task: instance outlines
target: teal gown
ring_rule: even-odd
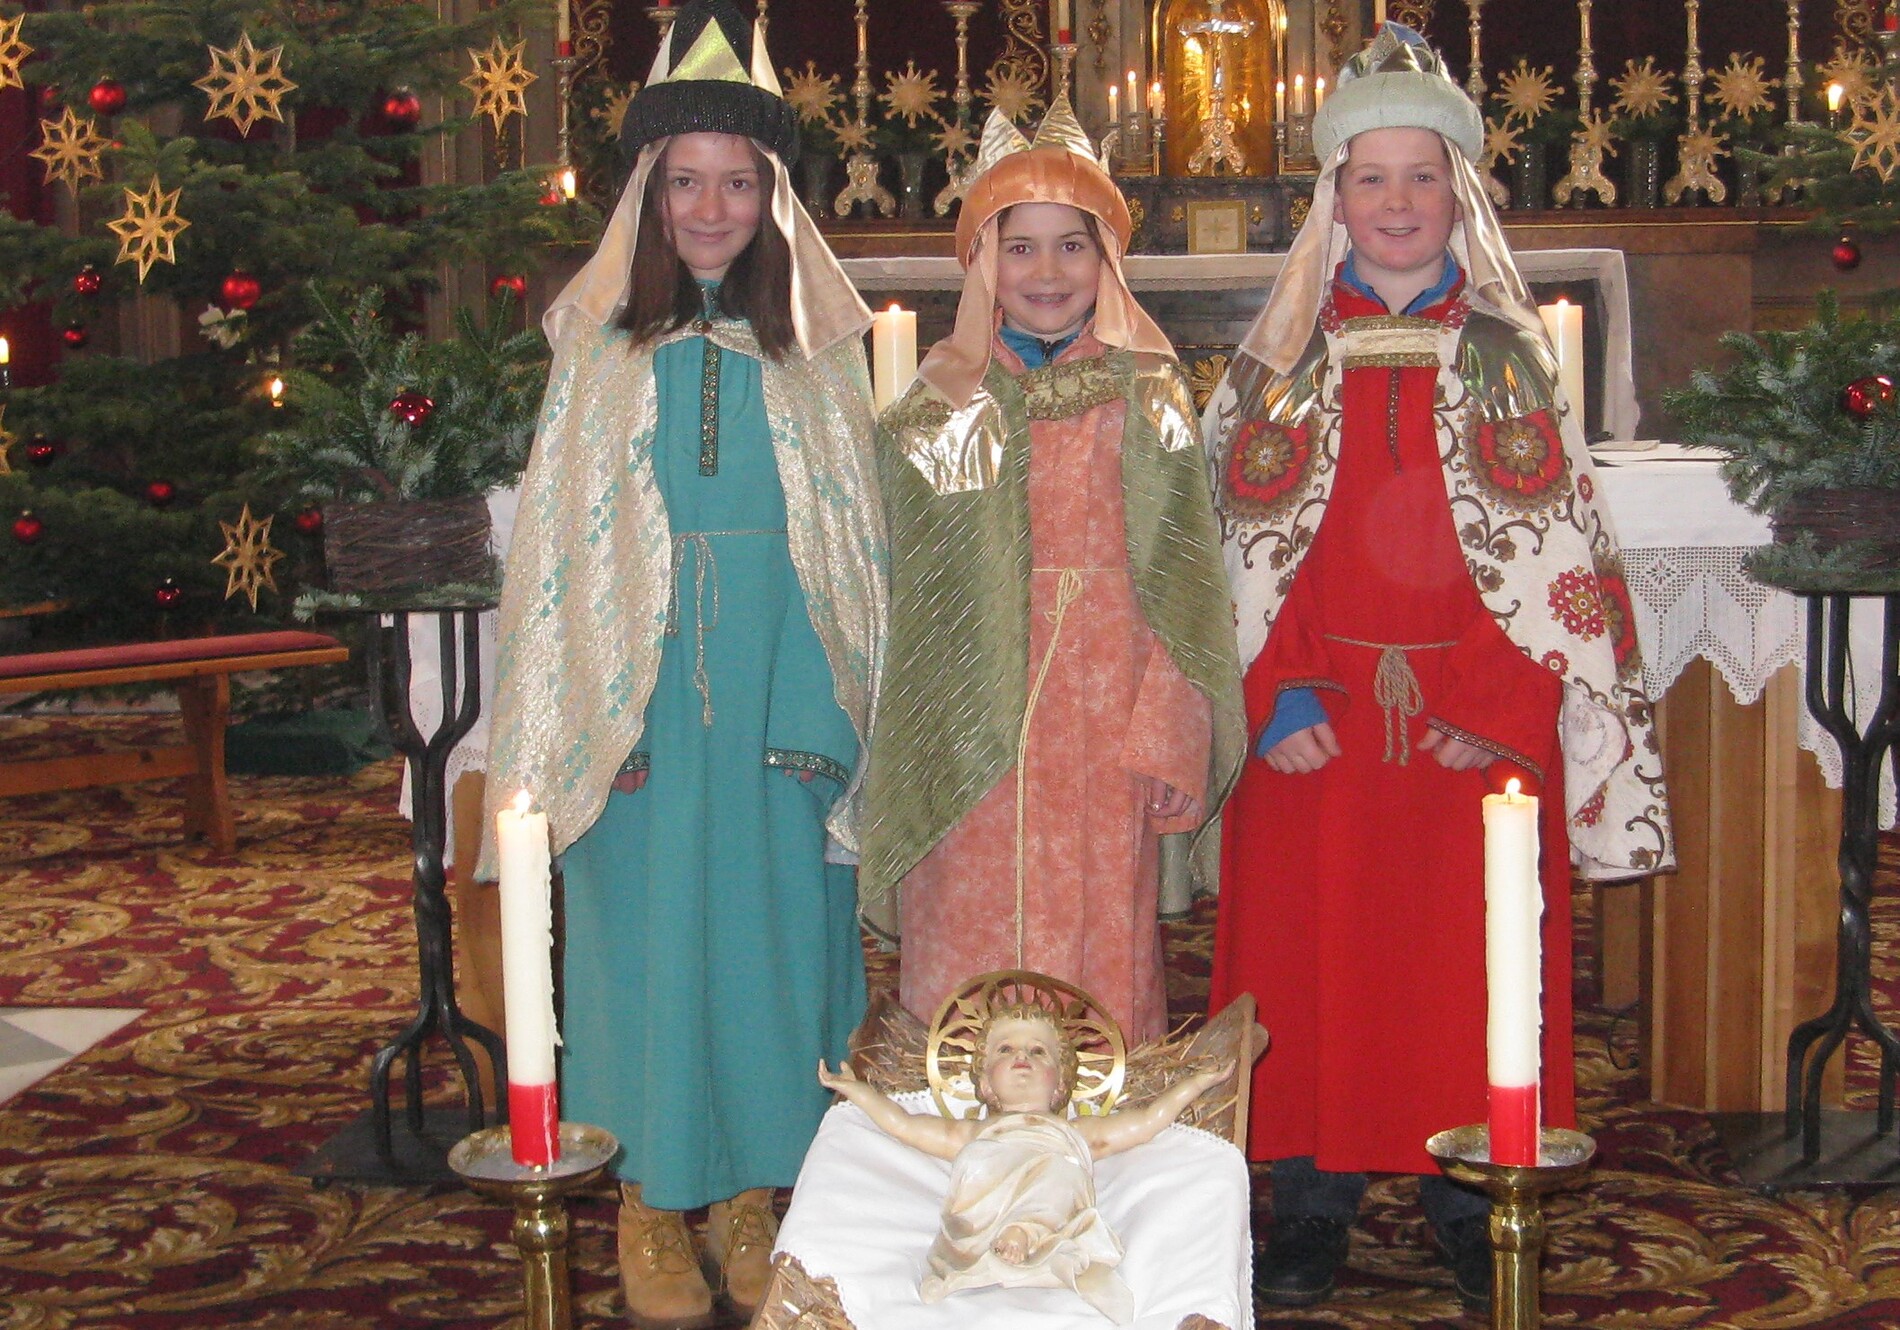
[[[717,443],[703,448],[700,427],[704,339],[693,337],[661,347],[653,361],[659,403],[653,462],[673,536],[674,605],[640,744],[623,770],[647,769],[645,786],[633,794],[611,793],[601,817],[564,854],[563,1117],[610,1129],[624,1150],[617,1171],[655,1207],[688,1210],[757,1186],[791,1186],[830,1097],[814,1078],[817,1060],[840,1058],[866,1004],[853,868],[825,862],[825,815],[849,779],[859,751],[789,557],[784,499],[769,435],[758,361],[719,350]]]

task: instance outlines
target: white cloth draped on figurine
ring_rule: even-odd
[[[1070,1288],[1120,1326],[1133,1320],[1133,1295],[1113,1269],[1122,1259],[1122,1247],[1097,1211],[1090,1148],[1072,1125],[1049,1114],[1015,1113],[1001,1115],[960,1151],[953,1165],[939,1233],[927,1256],[929,1271],[919,1288],[927,1304],[963,1290],[992,1286],[1008,1288]],[[1010,1229],[1025,1243],[1022,1259],[1010,1262],[997,1252],[998,1243],[1011,1237]]]

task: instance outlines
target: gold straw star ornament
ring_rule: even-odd
[[[1855,149],[1851,170],[1859,170],[1863,165],[1873,169],[1883,182],[1890,182],[1900,167],[1900,96],[1890,84],[1877,94],[1855,106],[1853,125],[1842,135]]]
[[[121,239],[117,263],[136,262],[141,284],[154,262],[176,263],[174,240],[192,223],[179,217],[176,208],[181,189],[163,192],[158,176],[154,175],[145,191],[137,192],[125,187],[126,212],[106,226]]]
[[[239,593],[246,594],[251,609],[256,610],[259,589],[266,588],[277,591],[272,566],[285,555],[270,545],[270,533],[274,515],[259,522],[253,518],[246,502],[237,523],[219,522],[228,545],[211,562],[227,570],[226,600]]]
[[[500,37],[495,36],[486,51],[467,50],[474,70],[460,82],[475,95],[474,114],[488,116],[499,133],[508,117],[526,114],[525,89],[538,77],[526,69],[523,60],[525,40],[510,47],[503,47]]]
[[[34,48],[20,40],[20,32],[25,17],[23,13],[10,19],[0,18],[0,89],[11,87],[26,88],[21,73],[23,62],[34,52]]]
[[[40,120],[43,144],[30,152],[30,156],[45,163],[45,182],[63,181],[76,191],[81,181],[88,178],[102,179],[101,156],[110,141],[97,132],[96,122],[90,118],[80,119],[71,108],[65,108],[58,120]]]
[[[282,97],[298,87],[281,73],[282,45],[260,51],[254,47],[248,33],[241,33],[237,46],[232,51],[208,46],[211,62],[211,71],[192,85],[206,92],[211,101],[205,119],[224,118],[232,120],[244,135],[258,119],[284,120],[278,104]]]

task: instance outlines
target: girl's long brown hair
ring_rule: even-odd
[[[779,361],[797,345],[791,314],[791,255],[787,242],[772,221],[771,206],[777,177],[771,159],[748,139],[759,181],[759,226],[753,240],[734,259],[719,287],[717,302],[721,313],[748,321],[766,357]],[[664,215],[667,174],[664,150],[646,182],[630,272],[630,297],[617,323],[641,344],[690,324],[704,312],[700,286],[668,238]]]

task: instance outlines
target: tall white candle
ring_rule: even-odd
[[[1157,121],[1164,120],[1165,101],[1162,85],[1159,80],[1155,80],[1149,86],[1147,101],[1147,107],[1150,117]]]
[[[1322,77],[1316,77],[1314,84],[1314,109],[1316,114],[1323,105],[1326,91],[1326,80]]]
[[[881,411],[902,395],[915,375],[917,366],[916,333],[916,314],[893,303],[887,310],[874,313],[872,330],[874,409]]]
[[[1057,29],[1058,40],[1066,42],[1069,37],[1071,29],[1069,0],[1054,0],[1055,12],[1055,20],[1053,26]]]
[[[1585,419],[1585,357],[1583,339],[1583,310],[1562,297],[1552,304],[1538,306],[1557,361],[1559,387],[1580,427]]]
[[[1304,74],[1294,76],[1293,85],[1293,101],[1292,108],[1294,116],[1299,116],[1305,113],[1305,85]]]
[[[1485,875],[1485,948],[1487,991],[1487,1077],[1491,1096],[1492,1160],[1501,1163],[1535,1163],[1541,1027],[1541,922],[1543,902],[1539,871],[1539,799],[1521,793],[1518,780],[1510,780],[1505,793],[1485,796],[1482,801]]]
[[[571,41],[570,24],[570,0],[556,0],[557,22],[557,42],[564,46]]]
[[[1110,84],[1107,89],[1108,111],[1108,118],[1111,127],[1119,128],[1121,124],[1120,107],[1120,88],[1114,84]]]
[[[1286,84],[1284,80],[1276,81],[1274,94],[1275,118],[1276,122],[1284,122],[1286,118]]]
[[[556,1028],[553,1004],[552,968],[551,857],[546,814],[531,810],[529,794],[525,790],[497,814],[497,830],[505,1031],[514,1154],[518,1162],[548,1164],[558,1147],[552,1135],[559,1111],[554,1101]]]

